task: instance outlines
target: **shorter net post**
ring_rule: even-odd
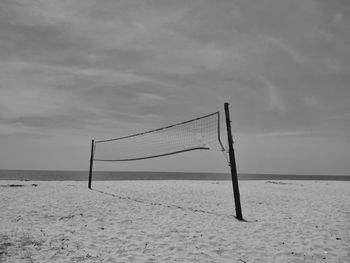
[[[94,140],[92,140],[91,147],[90,165],[89,170],[89,175],[88,188],[91,189],[92,173],[93,166],[94,152]]]
[[[228,139],[229,149],[230,167],[232,180],[234,197],[236,214],[236,218],[241,221],[243,221],[242,211],[241,210],[240,195],[238,181],[237,171],[235,157],[233,146],[233,142],[231,128],[231,124],[229,112],[229,104],[225,102],[224,106],[225,108],[226,122]]]

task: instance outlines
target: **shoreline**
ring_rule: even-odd
[[[209,181],[213,180],[222,181],[231,181],[231,175],[228,173],[219,173],[169,172],[142,172],[120,171],[95,171],[93,174],[93,181],[113,181],[136,180],[192,180]],[[88,171],[57,171],[35,170],[0,170],[0,180],[32,180],[47,181],[88,181]],[[313,180],[326,181],[350,181],[350,176],[342,175],[302,175],[280,174],[245,174],[239,173],[237,178],[241,181],[252,180],[308,180],[315,181]]]

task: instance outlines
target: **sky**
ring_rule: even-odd
[[[160,127],[193,118],[223,109],[224,102],[229,102],[234,136],[238,171],[244,173],[327,174],[350,175],[350,2],[346,0],[189,0],[0,0],[0,169],[38,169],[83,170],[88,169],[91,139],[111,138]],[[222,172],[228,170],[221,154],[193,152],[184,155],[130,163],[96,164],[96,169]]]

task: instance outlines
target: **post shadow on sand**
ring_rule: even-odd
[[[128,197],[129,196],[121,196],[116,194],[110,193],[100,190],[91,188],[90,190],[106,195],[111,196],[117,198],[121,200],[126,200],[135,202],[140,203],[146,205],[155,206],[159,206],[171,209],[178,209],[191,212],[196,213],[208,214],[218,216],[223,216],[231,218],[233,217],[237,219],[238,220],[236,216],[230,215],[226,215],[213,212],[189,207],[185,207],[178,205],[171,204],[167,204],[156,202]],[[238,221],[247,222],[246,220],[242,219]]]

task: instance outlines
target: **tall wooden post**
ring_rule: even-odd
[[[92,173],[93,166],[94,150],[94,140],[92,140],[91,147],[91,154],[90,161],[89,176],[88,188],[91,189]]]
[[[231,124],[229,112],[229,103],[224,104],[226,120],[227,132],[229,148],[229,152],[230,166],[232,180],[233,188],[234,199],[235,203],[236,217],[237,219],[242,221],[243,219],[241,208],[240,197],[239,187],[238,183],[237,170],[233,145],[233,142],[231,128]]]

